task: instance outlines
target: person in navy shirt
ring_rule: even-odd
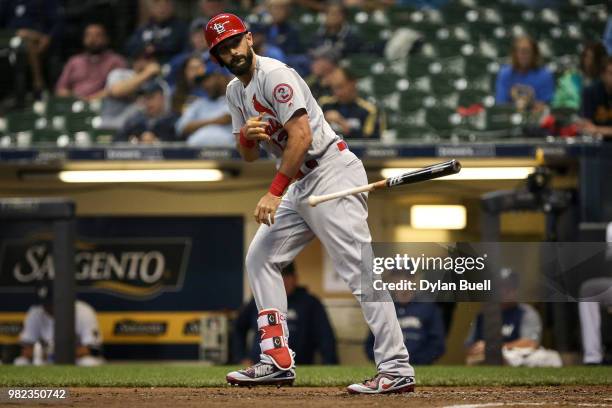
[[[36,98],[40,97],[45,87],[43,64],[43,58],[49,49],[53,39],[58,37],[63,23],[63,14],[59,0],[2,0],[0,4],[0,29],[14,31],[16,36],[21,38],[25,46],[32,75],[32,84]]]
[[[581,115],[583,119],[582,126],[583,132],[591,134],[599,134],[607,138],[608,142],[612,137],[612,56],[608,56],[604,63],[602,72],[599,81],[584,89],[582,98]]]
[[[266,7],[272,22],[268,25],[266,34],[268,42],[280,48],[286,55],[303,54],[304,50],[301,43],[298,30],[290,23],[289,18],[291,11],[291,0],[267,0]]]
[[[546,68],[541,66],[539,49],[537,44],[531,37],[526,36],[515,39],[512,48],[512,64],[501,67],[496,80],[496,105],[513,104],[520,110],[538,109],[550,103],[554,94],[554,79],[552,73]]]
[[[321,364],[337,364],[336,340],[326,312],[320,301],[303,287],[298,286],[295,268],[293,262],[282,270],[282,275],[288,302],[287,322],[291,335],[289,339],[290,348],[295,352],[295,364],[315,364],[315,353],[320,353]],[[242,363],[248,365],[260,359],[259,337],[257,333],[257,321],[258,311],[254,299],[243,306],[233,326],[232,349],[232,355],[234,363]],[[247,338],[250,331],[255,333],[251,346],[247,347]]]
[[[185,23],[180,21],[174,17],[174,2],[171,0],[148,0],[151,17],[149,21],[143,26],[139,28],[132,34],[127,43],[126,48],[127,54],[133,54],[134,49],[145,48],[147,53],[154,54],[161,63],[166,63],[174,56],[182,51],[185,45],[188,35]]]
[[[437,303],[426,302],[424,298],[416,297],[412,291],[394,291],[393,296],[397,316],[404,338],[404,343],[409,352],[411,364],[422,365],[430,365],[445,353],[445,330],[441,311]],[[365,347],[368,358],[373,361],[374,336],[371,332],[366,341]]]
[[[499,279],[502,290],[502,329],[503,347],[507,349],[520,348],[526,348],[537,349],[540,345],[542,330],[542,323],[538,313],[531,305],[516,302],[519,286],[519,275],[510,268],[502,268],[499,272]],[[479,313],[471,325],[465,344],[467,353],[466,362],[471,365],[484,361],[485,342],[484,337],[483,314]]]

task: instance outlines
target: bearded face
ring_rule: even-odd
[[[237,76],[241,76],[247,74],[251,69],[254,58],[254,53],[252,47],[252,37],[250,33],[231,37],[223,41],[215,48],[215,52],[220,60],[228,69],[231,73]]]

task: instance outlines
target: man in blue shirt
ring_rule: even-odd
[[[174,17],[174,4],[173,0],[148,0],[151,17],[150,21],[135,31],[129,39],[126,48],[127,54],[133,54],[133,50],[144,47],[147,52],[156,56],[161,63],[167,62],[175,55],[182,51],[187,37],[187,31],[185,28],[185,24]]]
[[[536,42],[532,38],[524,36],[516,39],[513,44],[512,51],[512,65],[504,65],[499,71],[496,82],[496,104],[513,104],[520,110],[535,108],[551,102],[554,94],[554,79],[552,73],[540,64],[539,50]]]
[[[225,92],[228,81],[227,77],[218,73],[209,73],[207,72],[202,80],[202,87],[205,91],[208,97],[201,97],[192,102],[177,122],[176,127],[176,132],[182,138],[187,138],[188,145],[201,146],[210,146],[233,147],[235,144],[235,138],[232,132],[230,111],[225,96]]]

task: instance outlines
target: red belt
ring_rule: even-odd
[[[318,161],[316,159],[312,159],[307,161],[303,164],[310,170],[312,170],[315,168],[319,165]],[[341,153],[344,149],[348,149],[348,146],[346,142],[342,140],[336,143],[336,146]],[[305,176],[305,175],[300,169],[294,179],[299,180]]]

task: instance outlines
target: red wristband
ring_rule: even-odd
[[[240,145],[246,148],[252,148],[256,146],[256,142],[252,140],[247,139],[244,134],[244,129],[243,127],[240,131],[239,140]]]
[[[277,172],[277,173],[272,182],[270,186],[269,191],[273,196],[281,197],[291,182],[291,178],[281,172]]]

